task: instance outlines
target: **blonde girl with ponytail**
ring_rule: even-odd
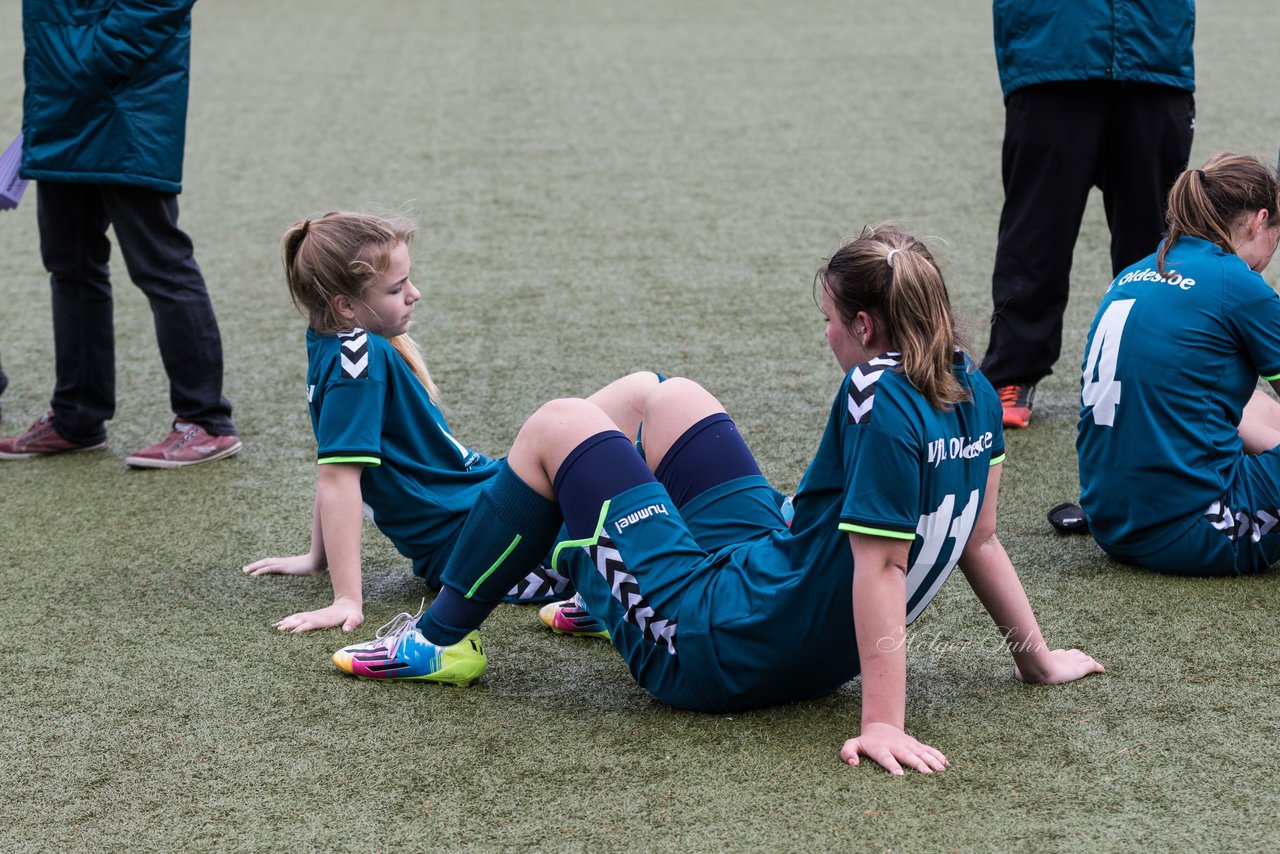
[[[281,244],[288,295],[307,320],[308,370],[305,391],[317,445],[318,470],[310,549],[306,554],[261,559],[242,568],[250,575],[330,573],[334,597],[331,605],[286,616],[275,625],[282,631],[298,632],[335,627],[350,631],[363,623],[361,520],[366,513],[431,589],[438,589],[442,572],[461,529],[487,483],[506,465],[471,449],[455,438],[440,408],[440,394],[408,329],[422,294],[413,283],[410,244],[415,232],[414,223],[363,213],[335,212],[296,223],[285,233]],[[514,554],[519,570],[505,601],[544,601],[571,593],[566,583],[543,565],[545,550],[539,555]],[[613,383],[592,396],[635,435],[644,395],[659,382],[655,374],[639,373]]]

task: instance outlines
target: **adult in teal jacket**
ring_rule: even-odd
[[[1001,395],[1006,427],[1025,427],[1029,423],[1035,384],[1049,374],[1058,357],[1074,247],[1091,187],[1100,187],[1111,232],[1112,275],[1155,250],[1164,229],[1166,196],[1172,183],[1188,162],[1194,124],[1194,1],[1185,0],[993,0],[996,59],[1007,111],[1001,167],[1005,193],[992,281],[993,317],[988,350],[980,367]]]
[[[51,276],[57,379],[49,410],[22,435],[0,441],[0,460],[104,447],[107,422],[115,411],[114,343],[107,229],[113,227],[130,277],[149,299],[175,417],[167,438],[126,458],[129,465],[162,468],[190,465],[228,456],[240,450],[228,400],[223,395],[223,353],[214,311],[188,235],[178,227],[189,75],[191,0],[23,0],[25,83],[22,176],[36,181],[42,259]]]

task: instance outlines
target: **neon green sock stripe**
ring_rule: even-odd
[[[558,558],[563,548],[570,547],[588,547],[596,543],[603,526],[604,521],[611,503],[611,498],[602,504],[598,520],[593,533],[591,537],[575,541],[565,540],[556,545],[552,555],[552,569],[559,572]]]
[[[470,589],[467,593],[465,598],[470,599],[479,587],[505,560],[515,549],[522,539],[521,535],[516,535],[514,539],[507,548],[491,566],[487,571],[483,573]]]

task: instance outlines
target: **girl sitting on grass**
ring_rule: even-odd
[[[1225,152],[1178,176],[1169,194],[1168,235],[1155,253],[1119,273],[1102,300],[1088,337],[1082,375],[1082,400],[1077,447],[1083,507],[1095,540],[1115,559],[1169,574],[1234,575],[1264,570],[1280,559],[1280,404],[1256,388],[1259,376],[1280,391],[1280,299],[1259,273],[1267,267],[1280,239],[1280,203],[1275,172],[1259,159]]]
[[[621,426],[588,400],[555,400],[541,407],[523,426],[502,470],[485,490],[496,499],[474,510],[442,576],[442,589],[425,615],[403,615],[382,628],[374,641],[345,647],[332,657],[338,667],[357,676],[466,684],[482,675],[487,663],[475,629],[510,585],[510,577],[488,569],[513,537],[550,546],[562,510],[569,537],[556,548],[556,566],[566,568],[589,612],[604,625],[637,682],[654,696],[677,707],[724,712],[822,696],[862,673],[862,730],[843,744],[841,758],[855,766],[863,755],[897,775],[906,767],[928,774],[948,766],[944,754],[905,733],[906,630],[958,564],[1008,643],[1019,680],[1037,683],[1067,682],[1104,669],[1084,652],[1047,648],[1015,570],[995,533],[1003,446],[1001,406],[992,388],[960,348],[941,272],[922,243],[893,227],[876,227],[842,247],[815,279],[830,345],[844,375],[817,451],[794,500],[794,522],[787,528],[775,497],[720,402],[693,381],[668,379],[649,395],[644,420],[646,464]]]
[[[275,625],[282,631],[300,632],[339,626],[347,632],[363,623],[361,568],[362,508],[430,586],[438,589],[442,570],[472,507],[489,498],[485,490],[502,465],[466,447],[453,436],[438,405],[438,393],[419,351],[407,333],[420,293],[411,282],[409,245],[416,227],[367,214],[338,212],[294,224],[281,243],[291,300],[310,320],[306,335],[308,358],[307,394],[319,461],[310,550],[304,555],[265,558],[242,568],[247,575],[312,574],[329,569],[334,595],[331,606],[289,615]],[[548,550],[537,553],[515,547],[505,557],[506,601],[534,601],[571,592],[565,578],[540,565]],[[659,383],[655,373],[637,373],[616,381],[589,398],[600,411],[607,412],[627,435],[635,438],[646,394]]]

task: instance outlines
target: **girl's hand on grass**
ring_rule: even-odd
[[[260,576],[273,574],[296,575],[312,575],[321,572],[323,568],[317,560],[309,554],[285,557],[270,557],[259,560],[243,567],[242,571],[252,576]]]
[[[1014,675],[1019,681],[1030,684],[1060,684],[1076,680],[1093,673],[1104,673],[1106,668],[1090,656],[1077,649],[1056,649],[1048,652],[1045,660],[1037,673],[1025,672],[1015,664]]]
[[[887,723],[873,723],[863,726],[860,735],[845,742],[840,752],[841,759],[851,765],[859,765],[859,755],[867,757],[895,776],[904,775],[903,765],[925,774],[944,770],[950,763],[941,752],[930,746],[923,744],[900,729]]]
[[[293,614],[278,622],[275,627],[283,632],[300,633],[314,630],[341,627],[343,631],[349,632],[361,625],[363,621],[362,606],[341,598],[327,608]]]

